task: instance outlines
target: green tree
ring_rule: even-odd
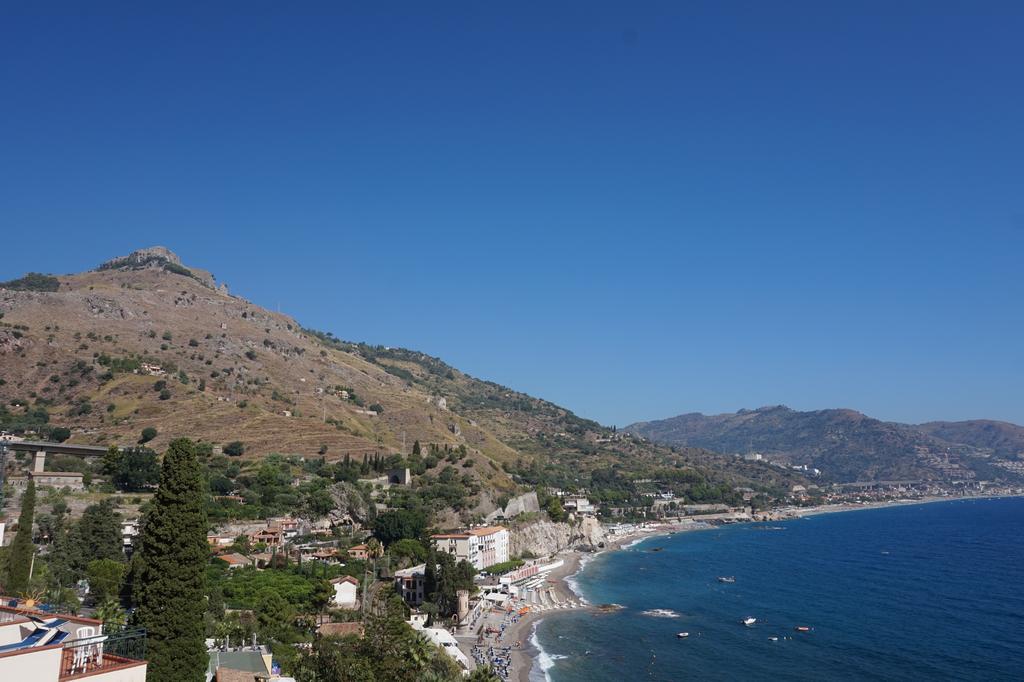
[[[34,521],[35,497],[35,481],[30,480],[22,499],[18,530],[10,549],[8,568],[7,591],[14,594],[20,593],[26,590],[29,584],[29,576],[35,550],[32,540],[32,529]]]
[[[74,547],[72,551],[79,569],[85,571],[89,563],[98,559],[108,559],[120,562],[124,561],[120,514],[115,511],[113,500],[109,499],[89,506],[85,509],[81,518],[73,528],[71,542]]]
[[[141,435],[139,442],[141,444],[146,443],[153,440],[158,434],[157,428],[151,427],[147,427],[142,430]]]
[[[71,435],[70,429],[63,427],[56,427],[51,429],[49,435],[49,440],[53,442],[61,443],[69,439]]]
[[[545,509],[552,521],[557,522],[565,521],[566,514],[561,504],[560,500],[556,497],[551,497],[546,506]]]
[[[117,465],[117,469],[112,474],[112,481],[116,488],[124,492],[136,492],[144,490],[159,482],[160,474],[160,469],[157,459],[157,453],[146,447],[137,447],[124,450]]]
[[[194,444],[189,439],[177,439],[171,443],[164,457],[160,484],[144,523],[141,546],[141,568],[135,595],[138,621],[147,631],[148,682],[199,682],[204,679],[207,659],[204,643],[205,575],[208,553],[206,538],[207,522],[204,503],[204,488]]]
[[[296,614],[292,606],[273,588],[265,587],[258,593],[254,610],[260,632],[269,637],[280,640],[286,635],[288,628],[294,619]]]
[[[101,604],[109,598],[114,597],[119,593],[119,589],[127,569],[127,565],[118,561],[107,559],[99,559],[89,562],[86,571],[90,588],[90,595],[97,604]]]
[[[427,555],[427,551],[419,541],[407,538],[398,541],[394,543],[389,547],[389,551],[392,556],[407,564],[415,564],[426,561]]]
[[[378,515],[374,522],[374,534],[383,544],[388,545],[401,539],[412,538],[419,538],[424,534],[427,523],[425,516],[420,512],[410,510],[400,509],[385,512]]]
[[[116,598],[108,597],[99,607],[96,612],[96,617],[103,622],[105,633],[116,632],[124,627],[126,620],[126,613]]]
[[[101,466],[101,472],[107,475],[113,475],[118,471],[122,457],[122,450],[115,445],[111,445],[103,456]]]
[[[224,445],[223,450],[224,454],[231,456],[241,456],[245,451],[244,443],[240,441],[234,441]]]

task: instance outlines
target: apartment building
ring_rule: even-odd
[[[454,555],[457,561],[466,560],[478,570],[482,570],[492,565],[509,561],[509,531],[503,527],[491,526],[473,529],[460,533],[432,535],[431,539],[436,549]]]

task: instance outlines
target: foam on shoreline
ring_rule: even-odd
[[[583,605],[588,605],[589,602],[583,595],[579,585],[578,577],[585,567],[595,558],[596,554],[585,554],[580,557],[575,572],[564,577],[563,580],[566,586]]]
[[[538,628],[543,619],[534,622],[528,642],[536,652],[529,676],[530,682],[550,682],[551,678],[548,672],[555,665],[557,661],[568,657],[547,653],[542,646],[537,635]]]

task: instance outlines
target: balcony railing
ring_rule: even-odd
[[[145,661],[146,632],[143,628],[106,634],[82,637],[65,642],[59,676],[59,680],[70,680],[98,673],[135,666]]]

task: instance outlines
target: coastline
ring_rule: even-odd
[[[680,532],[691,532],[713,528],[707,524],[689,521],[661,524],[617,537],[606,542],[604,548],[591,552],[582,552],[575,550],[564,550],[553,557],[562,559],[565,563],[548,576],[548,581],[557,590],[585,604],[584,608],[568,609],[565,614],[582,610],[598,613],[598,606],[592,604],[581,594],[574,578],[593,560],[604,554],[627,549],[648,539]],[[559,612],[534,613],[530,612],[507,630],[509,641],[522,641],[522,647],[512,650],[514,673],[513,678],[519,682],[546,680],[543,658],[547,655],[539,645],[536,632],[541,622],[548,617],[559,617]]]
[[[717,526],[694,519],[684,521],[668,522],[616,537],[599,550],[592,552],[580,552],[576,550],[564,550],[553,557],[563,559],[565,564],[548,575],[548,581],[558,589],[585,604],[585,609],[593,613],[598,610],[580,592],[575,578],[589,562],[603,554],[628,549],[646,540],[677,533],[711,529]],[[540,613],[530,612],[507,630],[509,641],[522,641],[522,647],[512,650],[513,671],[512,679],[522,682],[538,682],[547,678],[543,660],[546,656],[536,635],[537,629],[546,616],[558,617],[557,613]],[[773,520],[778,521],[793,520],[827,514],[944,502],[1024,497],[1016,494],[952,496],[931,496],[926,498],[897,500],[859,504],[845,503],[783,510],[789,515]],[[745,523],[757,523],[765,521],[753,520]]]

